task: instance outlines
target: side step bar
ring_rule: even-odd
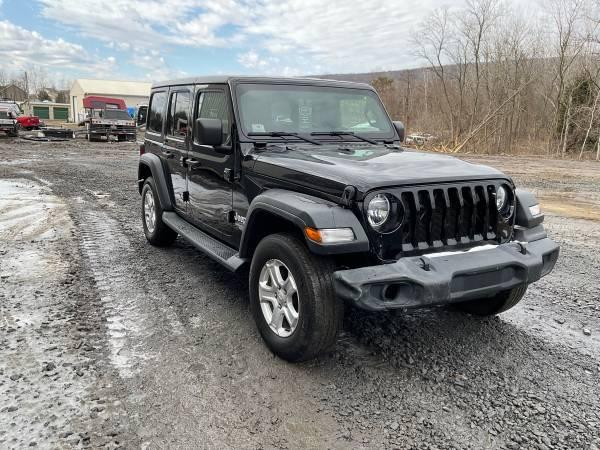
[[[239,257],[236,250],[217,240],[207,234],[189,223],[174,212],[164,211],[162,218],[163,222],[200,250],[216,261],[232,271],[238,270],[247,260]]]

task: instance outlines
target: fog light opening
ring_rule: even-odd
[[[391,301],[395,300],[398,294],[399,290],[399,285],[397,284],[390,284],[385,286],[384,287],[382,293],[383,299],[386,301]]]

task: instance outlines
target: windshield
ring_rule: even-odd
[[[242,127],[246,135],[265,133],[293,133],[304,134],[334,132],[347,132],[374,138],[392,138],[394,135],[391,123],[377,95],[368,89],[359,89],[322,86],[248,84],[237,85],[237,96]]]
[[[131,120],[131,118],[126,110],[114,110],[106,109],[105,111],[104,109],[103,117],[106,119],[130,120]]]

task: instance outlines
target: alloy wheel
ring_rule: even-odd
[[[144,196],[144,218],[147,230],[151,233],[153,233],[155,229],[156,223],[156,211],[154,197],[151,189],[146,189]]]
[[[259,279],[259,297],[261,310],[266,322],[274,333],[279,337],[286,338],[293,334],[298,324],[300,309],[299,299],[297,287],[294,277],[288,267],[281,261],[277,259],[271,259],[266,262],[261,271]]]

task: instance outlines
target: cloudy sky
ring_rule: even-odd
[[[463,0],[92,0],[0,0],[0,70],[15,72],[34,65],[66,78],[85,77],[155,80],[193,74],[218,74],[222,73],[284,75],[360,72],[406,68],[422,65],[415,57],[409,40],[415,28],[435,7],[461,5]]]

